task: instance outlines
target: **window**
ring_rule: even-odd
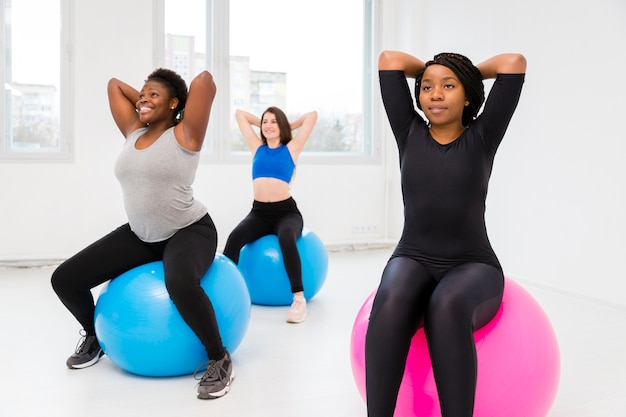
[[[70,76],[62,68],[70,68],[62,59],[62,39],[68,38],[68,28],[62,29],[62,11],[69,11],[69,2],[61,0],[0,0],[4,35],[0,50],[0,62],[3,69],[2,81],[4,86],[0,103],[0,124],[2,131],[0,138],[0,158],[4,160],[45,159],[69,159],[70,138],[68,124],[63,115],[71,113],[62,111],[68,106],[69,93],[61,73]]]
[[[207,0],[166,0],[165,5],[165,66],[179,73],[185,80],[189,84],[197,74],[208,67],[208,51],[206,45],[206,27],[210,27],[210,22],[207,22]]]
[[[369,156],[374,152],[371,140],[372,48],[372,0],[263,0],[238,0],[222,1],[200,0],[165,0],[165,65],[192,77],[203,68],[209,68],[217,79],[218,91],[212,115],[210,138],[220,138],[219,142],[209,139],[209,148],[204,151],[218,158],[226,158],[248,150],[236,125],[234,113],[238,107],[259,115],[270,105],[281,107],[290,119],[312,110],[318,111],[318,122],[304,150],[305,154]],[[200,66],[191,67],[194,61]]]

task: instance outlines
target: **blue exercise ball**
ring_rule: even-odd
[[[126,371],[143,376],[173,376],[193,373],[199,366],[208,360],[206,351],[200,340],[182,318],[170,298],[165,286],[163,262],[159,261],[146,264],[127,271],[104,286],[97,300],[95,312],[96,335],[103,350],[112,362]],[[236,265],[224,255],[218,254],[200,283],[212,302],[224,346],[231,354],[242,341],[250,321],[251,303],[245,282]]]
[[[267,235],[244,246],[241,251],[238,265],[249,291],[252,304],[274,306],[283,306],[290,305],[293,299],[290,282],[285,269],[282,253],[276,235]],[[323,243],[316,234],[305,228],[296,243],[301,260],[304,295],[307,301],[317,294],[324,284],[328,269],[328,256]]]

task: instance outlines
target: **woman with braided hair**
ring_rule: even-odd
[[[475,66],[463,54],[443,53],[426,62],[404,52],[384,51],[379,58],[379,78],[383,102],[399,151],[405,222],[401,238],[385,268],[372,307],[365,348],[367,408],[369,417],[389,417],[393,415],[412,337],[420,327],[424,326],[443,417],[470,417],[473,413],[477,374],[477,363],[473,332],[488,323],[499,309],[504,289],[503,270],[488,240],[484,216],[488,184],[495,155],[519,100],[526,68],[526,59],[520,54],[499,54]],[[415,95],[417,107],[423,112],[425,119],[414,108],[406,78],[415,78]],[[496,78],[481,113],[477,114],[485,99],[483,80]]]

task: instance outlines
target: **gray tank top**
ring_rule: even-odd
[[[172,127],[166,131],[148,148],[141,150],[135,148],[136,141],[148,128],[141,128],[133,132],[128,136],[115,165],[115,174],[121,185],[126,213],[131,229],[143,242],[158,242],[169,238],[179,230],[196,222],[207,213],[207,208],[200,202],[194,199],[192,186],[200,158],[200,152],[193,152],[182,147],[177,141]]]

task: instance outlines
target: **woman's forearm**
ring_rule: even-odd
[[[526,72],[526,59],[522,54],[514,53],[507,53],[494,56],[476,65],[484,79],[495,78],[499,74],[520,74]]]
[[[415,78],[424,68],[425,66],[424,62],[420,59],[412,55],[398,51],[389,51],[385,50],[379,55],[378,68],[380,70],[399,70],[404,71],[407,77]]]

